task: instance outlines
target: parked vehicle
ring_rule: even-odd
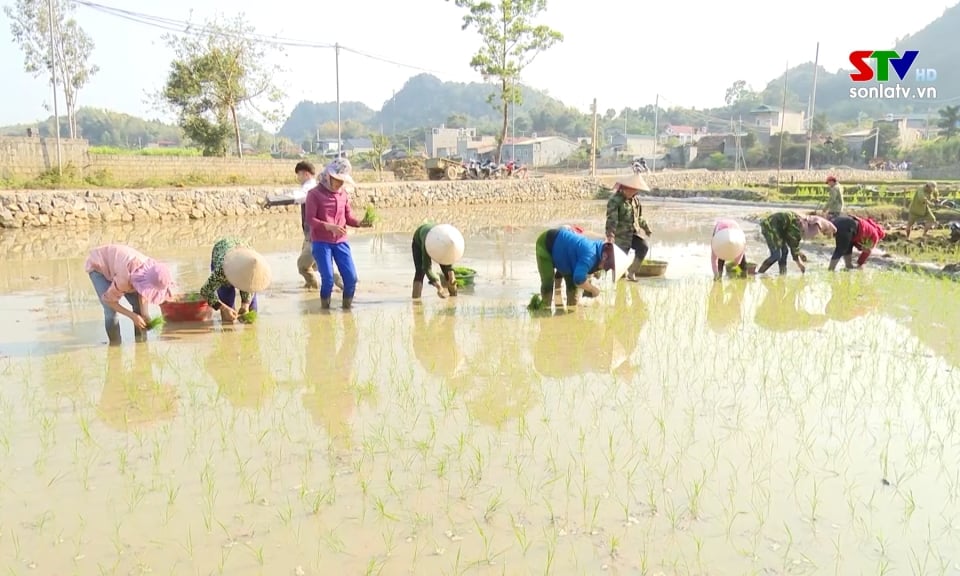
[[[446,158],[430,158],[425,161],[425,166],[430,180],[458,180],[463,178],[465,170],[462,161],[456,159]]]

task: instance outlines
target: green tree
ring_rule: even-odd
[[[546,0],[454,0],[457,7],[466,9],[462,29],[474,28],[481,38],[481,46],[469,64],[482,75],[485,80],[496,80],[499,84],[499,93],[492,93],[488,101],[502,112],[502,122],[497,140],[496,159],[500,162],[503,143],[507,132],[510,104],[522,104],[522,95],[519,85],[519,79],[523,70],[532,63],[537,55],[563,40],[563,35],[545,25],[534,25],[534,21],[546,8]]]
[[[232,19],[216,18],[199,27],[189,26],[184,35],[166,34],[165,39],[175,54],[167,81],[162,93],[163,100],[178,113],[178,123],[188,137],[201,144],[207,155],[226,155],[227,139],[232,131],[238,156],[242,157],[243,149],[239,111],[246,108],[270,121],[276,121],[279,117],[278,106],[283,94],[273,83],[273,78],[279,67],[267,63],[273,50],[265,42],[253,38],[254,28],[247,23],[242,13]]]
[[[372,145],[372,164],[379,177],[382,173],[384,167],[383,164],[383,157],[390,145],[389,138],[381,134],[370,134],[370,138]]]
[[[947,140],[956,136],[960,133],[960,106],[948,106],[938,111],[939,117],[937,125],[941,132],[941,136]]]
[[[57,75],[57,84],[63,94],[67,117],[70,138],[77,137],[77,121],[76,117],[78,94],[98,70],[98,66],[88,63],[94,47],[92,39],[79,25],[73,16],[75,4],[68,0],[16,0],[12,5],[4,6],[4,12],[10,21],[11,35],[24,54],[24,70],[36,77],[45,72],[50,74],[52,84],[54,69]],[[51,23],[53,28],[53,45],[51,46]]]
[[[733,106],[752,92],[749,89],[745,80],[737,80],[726,90],[725,99],[726,106]]]
[[[451,128],[459,129],[467,127],[468,119],[466,115],[461,113],[456,113],[449,115],[445,123],[446,127]]]

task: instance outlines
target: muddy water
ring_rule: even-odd
[[[96,231],[22,232],[0,236],[0,561],[14,574],[288,574],[597,573],[784,574],[957,571],[957,389],[959,357],[955,287],[889,273],[824,274],[822,260],[805,276],[712,284],[705,239],[722,207],[669,205],[649,207],[655,233],[651,257],[671,261],[667,277],[614,288],[575,313],[532,319],[523,306],[537,286],[531,243],[542,226],[563,221],[601,229],[602,203],[581,203],[528,209],[437,211],[435,218],[455,222],[468,238],[466,265],[480,271],[477,287],[444,302],[428,292],[421,306],[410,304],[410,232],[428,213],[412,210],[390,211],[377,232],[352,237],[361,283],[355,312],[319,312],[316,294],[303,293],[295,268],[299,229],[293,215],[242,221],[110,227]],[[99,307],[82,267],[88,247],[107,240],[128,242],[175,264],[182,285],[197,288],[207,274],[210,244],[226,233],[249,236],[274,265],[276,284],[264,297],[259,322],[254,326],[167,328],[145,344],[106,349]],[[758,241],[748,255],[764,255]]]

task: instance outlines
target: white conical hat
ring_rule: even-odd
[[[435,226],[429,231],[425,240],[425,246],[428,256],[434,261],[442,265],[453,265],[463,257],[465,245],[463,236],[458,229],[448,224],[441,224]]]
[[[626,275],[628,269],[632,262],[632,258],[624,251],[615,245],[612,246],[614,257],[614,267],[613,271],[614,275],[614,281],[618,281]]]
[[[252,249],[243,247],[231,249],[226,255],[223,262],[223,272],[230,284],[240,291],[254,293],[264,291],[271,284],[271,271],[266,261],[259,253]]]
[[[633,174],[619,178],[615,183],[620,186],[644,192],[650,192],[651,190],[645,179],[640,174]]]
[[[744,252],[746,244],[746,238],[742,229],[738,228],[727,228],[717,232],[712,238],[711,243],[713,251],[719,259],[730,262],[737,260]]]

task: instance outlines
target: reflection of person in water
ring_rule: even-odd
[[[266,398],[275,391],[275,385],[269,371],[266,367],[262,358],[257,329],[248,330],[225,333],[216,340],[214,352],[207,357],[205,364],[208,374],[216,381],[220,394],[224,397],[236,408],[245,408],[258,409]]]
[[[741,323],[742,306],[748,284],[747,282],[733,282],[729,284],[714,283],[708,298],[706,320],[710,329],[718,333],[727,332]]]
[[[466,397],[466,406],[470,417],[481,423],[496,427],[526,414],[535,403],[534,387],[537,382],[537,377],[524,353],[529,326],[517,326],[514,318],[479,318],[476,325],[480,347],[476,354],[469,356],[465,368],[449,381],[453,390],[463,393]]]
[[[125,366],[122,349],[109,348],[106,366],[106,376],[98,407],[98,412],[103,422],[112,428],[123,431],[141,427],[159,420],[172,419],[178,411],[178,396],[175,387],[157,382],[154,376],[152,356],[146,343],[134,347],[134,360],[129,367]]]
[[[452,378],[460,364],[462,357],[455,335],[455,307],[446,308],[440,313],[435,313],[432,318],[428,321],[422,306],[415,306],[413,312],[413,328],[412,337],[414,354],[421,367],[429,373],[439,378],[444,379]]]
[[[349,423],[354,411],[355,399],[352,384],[358,346],[358,334],[355,319],[351,314],[342,315],[342,341],[338,349],[336,335],[336,317],[308,318],[308,330],[304,380],[307,387],[302,397],[303,406],[311,415],[315,424],[325,428],[330,442],[345,449],[352,445],[352,432]]]
[[[772,279],[764,278],[763,283],[767,292],[762,302],[757,308],[755,319],[755,323],[760,327],[770,331],[783,332],[788,332],[815,329],[823,326],[829,317],[822,314],[812,314],[800,308],[800,293],[805,284],[803,278],[780,277]]]
[[[825,313],[830,319],[840,322],[847,322],[866,315],[878,307],[876,292],[867,280],[867,276],[861,275],[852,276],[848,275],[840,275],[835,278],[831,278],[831,296],[825,307]]]
[[[627,297],[631,287],[619,282],[616,288],[616,303],[600,317],[581,317],[559,309],[551,316],[538,318],[539,331],[533,347],[533,364],[536,371],[544,377],[560,379],[589,374],[608,374],[624,365],[639,341],[639,336],[646,318],[646,310],[641,299],[635,297],[632,306],[628,304]],[[585,339],[591,335],[600,336],[593,345],[585,346]]]

